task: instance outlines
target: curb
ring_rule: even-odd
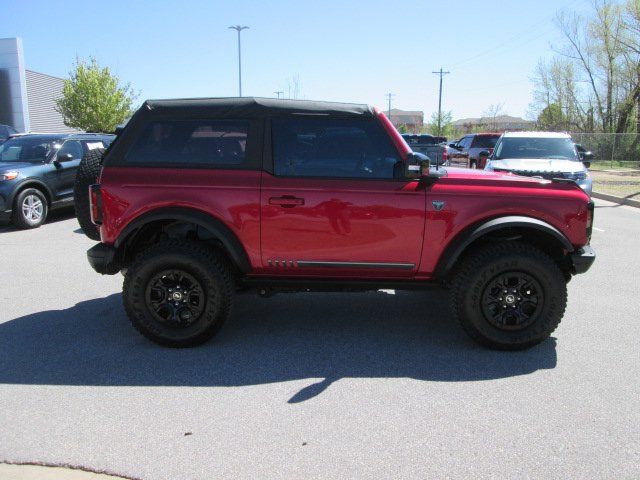
[[[632,206],[633,207],[640,208],[640,200],[636,200],[628,198],[623,197],[619,197],[607,194],[595,192],[592,192],[592,197],[624,205]]]
[[[132,477],[125,477],[105,472],[94,471],[80,467],[61,465],[49,465],[33,463],[20,463],[0,462],[0,478],[4,480],[133,480]]]

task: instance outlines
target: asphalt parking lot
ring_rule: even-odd
[[[452,321],[445,296],[439,292],[280,295],[267,299],[244,295],[235,302],[232,317],[215,340],[200,348],[169,350],[146,341],[131,328],[120,303],[121,276],[97,276],[86,263],[85,250],[93,243],[82,234],[71,214],[58,214],[39,230],[19,231],[0,226],[0,461],[63,463],[145,479],[278,478],[638,478],[640,474],[640,335],[638,281],[640,250],[640,210],[598,201],[592,243],[599,256],[592,270],[569,283],[569,307],[561,325],[550,340],[526,352],[495,352],[476,347]]]

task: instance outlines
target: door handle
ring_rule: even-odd
[[[286,195],[281,197],[273,197],[269,198],[269,205],[278,205],[284,208],[292,208],[296,206],[301,206],[305,204],[304,198],[295,197],[291,195]]]

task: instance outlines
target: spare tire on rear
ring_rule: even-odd
[[[89,186],[96,183],[100,171],[104,149],[102,148],[96,148],[86,153],[83,157],[78,168],[74,184],[74,198],[76,217],[81,228],[88,238],[100,241],[100,234],[97,226],[92,223],[90,213],[89,190]]]

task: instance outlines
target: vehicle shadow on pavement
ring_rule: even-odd
[[[120,294],[82,302],[68,309],[39,312],[0,323],[0,383],[14,384],[113,386],[243,386],[306,379],[325,379],[297,392],[288,402],[297,403],[315,397],[335,381],[347,377],[369,378],[373,377],[408,378],[437,382],[480,381],[528,374],[541,369],[554,369],[557,360],[555,338],[524,352],[500,352],[484,349],[471,342],[452,318],[443,292],[399,292],[394,295],[381,292],[347,294],[321,293],[284,294],[265,299],[252,295],[237,296],[231,317],[216,338],[201,347],[186,349],[163,348],[144,339],[130,325],[121,304]]]
[[[44,224],[40,228],[46,228],[47,224],[53,223],[70,219],[75,217],[75,210],[71,207],[66,207],[51,211],[48,215]],[[12,225],[10,222],[2,222],[0,225],[0,233],[20,230]]]

